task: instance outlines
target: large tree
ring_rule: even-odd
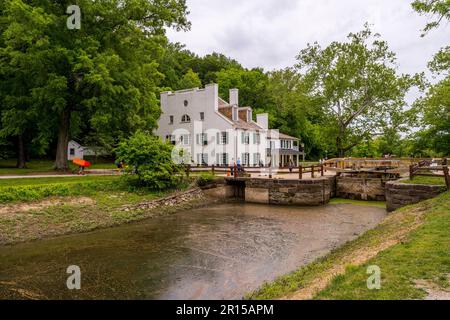
[[[5,44],[2,57],[3,64],[12,65],[22,56],[32,62],[31,66],[17,66],[27,73],[33,88],[27,88],[25,94],[31,100],[25,104],[39,110],[39,116],[45,118],[45,122],[57,122],[57,142],[55,168],[65,171],[68,167],[67,158],[67,147],[72,125],[82,125],[100,134],[106,131],[111,135],[122,136],[143,128],[150,129],[155,126],[159,113],[158,100],[156,94],[162,76],[158,71],[157,61],[162,53],[162,47],[167,41],[164,35],[166,27],[189,28],[189,23],[186,18],[187,11],[185,0],[104,0],[100,1],[84,0],[77,1],[82,13],[81,30],[69,30],[66,25],[67,17],[66,10],[74,1],[22,0],[6,0],[2,20],[6,21],[7,26],[1,36]]]
[[[412,6],[415,10],[421,14],[423,14],[431,16],[431,20],[425,27],[423,36],[430,30],[434,28],[438,27],[442,20],[450,20],[450,0],[416,0],[412,2]]]
[[[343,156],[354,147],[361,143],[364,139],[378,132],[384,119],[389,118],[390,114],[400,110],[406,105],[405,95],[412,85],[419,80],[420,76],[397,75],[395,54],[389,50],[387,43],[379,38],[379,34],[373,34],[367,24],[361,32],[348,34],[348,42],[333,42],[325,48],[321,48],[318,44],[310,45],[299,53],[297,68],[306,75],[306,80],[311,82],[311,95],[322,101],[321,111],[327,119],[323,126],[335,137],[336,150],[339,156]]]

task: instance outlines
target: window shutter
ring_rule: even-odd
[[[224,144],[228,144],[229,142],[229,132],[225,132],[225,137],[226,143]]]
[[[225,159],[226,157],[226,163],[228,166],[229,162],[229,157],[228,153],[224,154],[226,155]]]
[[[220,154],[218,153],[216,153],[216,165],[220,165],[220,160],[219,162],[220,158]]]
[[[220,138],[220,134],[218,131],[216,134],[216,145],[222,144],[221,143]]]

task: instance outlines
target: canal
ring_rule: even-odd
[[[0,299],[10,298],[15,299],[241,299],[244,294],[257,288],[263,283],[294,270],[376,226],[387,213],[381,208],[349,204],[332,204],[321,207],[285,207],[245,204],[221,204],[108,229],[9,246],[0,247]],[[66,268],[71,265],[78,265],[81,271],[81,290],[68,290],[66,284],[67,277]]]

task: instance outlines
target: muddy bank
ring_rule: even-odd
[[[384,209],[347,204],[329,205],[321,207],[285,207],[249,204],[218,204],[200,208],[187,210],[119,227],[0,248],[0,298],[27,299],[39,298],[68,299],[239,299],[262,284],[310,262],[377,225],[387,213]],[[72,291],[66,289],[66,268],[70,265],[79,265],[82,273],[82,290]]]

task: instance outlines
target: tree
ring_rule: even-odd
[[[219,86],[219,93],[222,98],[229,99],[229,89],[235,88],[239,89],[239,102],[240,106],[251,106],[256,108],[264,106],[267,102],[268,95],[267,90],[268,78],[262,69],[254,69],[250,70],[237,68],[231,68],[227,69],[223,69],[216,73],[215,77]]]
[[[324,124],[328,127],[328,131],[334,135],[337,153],[341,157],[363,140],[374,134],[380,127],[382,120],[389,118],[390,114],[401,109],[406,105],[405,94],[413,84],[419,83],[420,76],[397,75],[395,54],[389,50],[387,43],[379,38],[379,34],[373,34],[366,23],[364,30],[355,34],[350,33],[348,37],[349,41],[344,43],[334,42],[323,50],[318,44],[310,45],[299,53],[297,67],[299,71],[305,73],[305,80],[311,82],[311,95],[322,101],[321,110],[326,120]]]
[[[46,122],[57,123],[57,144],[55,168],[61,170],[67,170],[67,146],[73,125],[80,125],[100,133],[106,131],[119,138],[135,131],[140,128],[154,128],[160,112],[156,95],[162,75],[157,71],[158,66],[157,61],[161,53],[161,48],[166,41],[164,34],[164,27],[189,28],[189,23],[186,19],[187,10],[185,0],[164,1],[160,0],[110,0],[100,1],[82,0],[76,1],[82,11],[82,30],[69,30],[66,26],[67,17],[65,13],[72,1],[22,0],[6,0],[3,20],[8,24],[2,35],[5,44],[3,61],[7,65],[15,61],[17,56],[25,56],[31,63],[22,69],[27,71],[33,87],[28,89],[26,95],[31,99],[25,104],[40,110],[39,116],[46,118]],[[74,119],[79,118],[78,124]]]
[[[422,37],[430,30],[434,28],[438,27],[442,20],[445,19],[450,20],[450,0],[416,0],[411,4],[414,10],[421,14],[428,14],[433,17],[431,22],[427,23],[423,31]]]
[[[153,189],[161,190],[176,187],[180,182],[182,178],[181,167],[172,161],[172,154],[173,146],[160,140],[159,138],[138,130],[134,135],[127,139],[120,142],[115,151],[119,161],[124,161],[128,168],[128,173],[136,173],[139,179],[140,183]]]
[[[198,87],[198,88],[202,86],[202,83],[197,73],[193,72],[190,68],[187,72],[179,81],[176,89],[180,90],[185,89],[195,88]]]

